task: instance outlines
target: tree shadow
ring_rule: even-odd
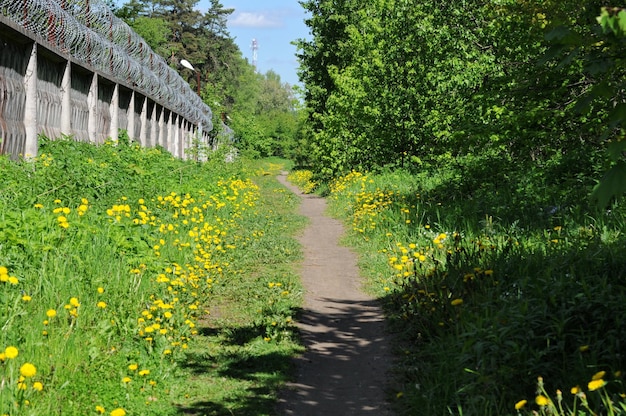
[[[388,415],[390,405],[386,401],[389,371],[391,360],[390,344],[385,322],[379,302],[375,300],[361,300],[357,301],[332,298],[321,298],[324,307],[315,309],[305,308],[301,311],[299,323],[300,332],[306,351],[295,360],[297,372],[296,381],[287,384],[287,388],[282,391],[277,409],[277,415]]]
[[[251,416],[271,414],[276,402],[276,393],[280,385],[284,384],[291,376],[293,351],[289,348],[267,351],[265,349],[252,347],[253,343],[258,342],[263,333],[263,328],[252,325],[232,327],[227,324],[223,326],[203,326],[198,328],[200,336],[218,338],[220,346],[218,349],[202,349],[198,351],[189,351],[179,366],[197,377],[208,377],[213,382],[223,380],[225,384],[247,381],[231,393],[221,396],[220,403],[203,400],[199,400],[189,404],[178,406],[178,415],[234,415]]]

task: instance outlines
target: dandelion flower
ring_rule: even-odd
[[[125,410],[121,408],[116,408],[118,409],[115,409],[110,412],[110,416],[126,416],[126,412]]]
[[[130,377],[126,376],[127,377],[123,377],[122,380],[123,383],[129,383],[133,380]]]
[[[540,406],[547,406],[550,402],[548,398],[542,395],[538,395],[535,400],[536,404]]]
[[[4,353],[7,359],[13,359],[17,357],[19,353],[18,349],[16,347],[12,346],[8,346],[5,350]]]
[[[36,367],[32,364],[27,362],[23,364],[20,368],[20,374],[24,377],[28,378],[33,377],[36,373],[37,372]]]
[[[96,412],[100,414],[104,414],[105,412],[105,408],[103,406],[97,405],[95,408]]]
[[[100,301],[97,303],[97,307],[101,309],[105,309],[107,306],[106,302],[102,301]]]
[[[37,391],[42,391],[43,389],[43,384],[40,382],[34,382],[32,388]]]
[[[518,401],[515,405],[515,409],[518,410],[522,409],[527,403],[527,400],[520,400],[522,401]]]
[[[602,379],[596,379],[598,380],[593,380],[588,383],[588,387],[589,391],[594,391],[603,387],[607,383]]]
[[[71,306],[78,307],[81,305],[76,297],[72,297],[69,302]]]
[[[603,379],[606,373],[605,371],[599,371],[592,376],[592,380],[598,380]]]
[[[100,294],[104,293],[104,288],[100,287],[98,287],[97,290],[98,293]]]
[[[457,306],[463,304],[463,299],[458,298],[453,300],[452,299],[451,304],[453,306]]]
[[[580,393],[581,391],[580,387],[578,386],[574,386],[576,387],[572,387],[570,391],[572,393],[570,394],[576,395]]]
[[[136,364],[130,364],[128,367],[128,369],[132,371],[136,371],[138,369],[138,365]]]
[[[139,371],[138,375],[143,376],[150,374],[150,370],[146,369]]]

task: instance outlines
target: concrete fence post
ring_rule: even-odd
[[[37,43],[31,43],[30,54],[24,78],[25,98],[25,110],[24,114],[25,140],[24,152],[23,156],[26,158],[32,158],[37,156],[38,152],[37,112]]]
[[[111,119],[109,136],[113,141],[117,142],[118,138],[119,122],[119,84],[115,83],[111,100],[110,107],[110,113]]]
[[[60,91],[62,95],[61,100],[61,132],[68,134],[72,131],[71,120],[71,61],[66,61],[63,75],[61,83]]]
[[[135,126],[135,95],[136,97],[135,91],[131,91],[130,95],[130,99],[128,108],[127,121],[128,126],[127,127],[127,133],[129,138],[132,139],[136,137]]]
[[[97,143],[98,123],[97,124],[98,112],[98,76],[95,72],[92,76],[91,82],[87,96],[88,106],[88,123],[87,121],[88,138],[89,142],[93,143]]]

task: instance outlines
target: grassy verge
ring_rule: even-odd
[[[536,412],[543,414],[623,414],[626,410],[622,371],[626,365],[624,354],[626,327],[624,237],[625,211],[617,205],[610,211],[596,211],[585,205],[587,188],[566,188],[567,195],[545,187],[540,194],[532,180],[533,171],[510,180],[505,192],[493,191],[489,179],[475,183],[449,166],[436,166],[417,174],[400,171],[371,174],[353,172],[330,184],[331,210],[352,229],[347,241],[361,252],[361,268],[369,277],[371,291],[382,299],[399,340],[399,389],[396,400],[400,414],[457,415],[501,415]],[[570,201],[562,206],[549,206],[550,198]],[[307,178],[306,174],[293,174],[293,179]]]
[[[295,215],[297,199],[273,179],[285,161],[276,161],[259,167],[255,181],[259,186],[261,195],[257,208],[260,215],[255,221],[258,231],[263,234],[263,239],[251,240],[237,258],[237,277],[214,287],[213,295],[208,302],[209,314],[201,321],[200,334],[191,345],[190,350],[181,365],[189,375],[187,383],[178,389],[179,407],[184,414],[199,415],[272,415],[275,406],[277,389],[292,375],[291,358],[302,349],[293,335],[293,313],[301,305],[301,289],[298,276],[294,273],[293,262],[300,258],[300,246],[291,236],[304,225],[303,218]]]
[[[2,329],[0,336],[0,415],[106,415],[247,414],[269,414],[276,388],[289,371],[288,358],[297,348],[289,318],[299,303],[299,288],[289,264],[299,257],[299,249],[289,235],[301,226],[301,220],[293,214],[296,201],[274,183],[268,173],[279,165],[266,165],[258,182],[251,181],[260,171],[242,162],[226,163],[218,152],[206,164],[177,160],[161,149],[146,149],[124,142],[94,146],[65,139],[41,142],[41,153],[36,160],[14,162],[0,157],[0,322]]]

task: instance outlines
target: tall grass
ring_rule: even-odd
[[[270,414],[276,389],[288,374],[288,358],[298,347],[292,335],[291,315],[299,302],[299,287],[288,264],[299,257],[298,247],[289,236],[301,223],[293,213],[294,202],[266,183],[262,189],[250,179],[257,174],[240,161],[225,164],[219,152],[207,163],[177,160],[161,148],[145,149],[124,141],[95,146],[66,139],[53,141],[42,139],[40,155],[34,160],[14,162],[0,157],[0,331],[0,414],[37,415],[139,414],[144,415],[205,414],[202,403],[214,401],[221,414],[247,408],[242,414]],[[209,371],[214,356],[224,372],[226,358],[237,361],[273,353],[276,359],[250,372],[272,375],[272,380],[242,381],[242,374],[219,374]],[[218,392],[188,382],[201,376],[225,382]],[[213,307],[219,302],[231,316],[241,310],[232,303],[255,309],[234,319],[222,319]],[[280,261],[268,267],[258,254],[271,249],[283,254]],[[250,404],[250,390],[262,387],[268,400]],[[267,209],[267,195],[281,209]],[[217,393],[240,397],[236,401],[220,398]],[[211,343],[211,352],[199,344],[199,340]]]
[[[361,267],[369,277],[370,289],[383,299],[387,313],[400,344],[398,407],[401,414],[425,414],[504,415],[535,410],[551,415],[549,406],[540,398],[550,393],[551,403],[557,404],[557,388],[565,392],[560,397],[563,414],[622,414],[625,394],[621,370],[625,370],[626,316],[626,259],[623,255],[625,211],[619,204],[604,212],[586,203],[591,181],[549,177],[544,170],[498,176],[498,168],[484,170],[495,177],[482,176],[474,170],[483,165],[471,157],[466,160],[421,167],[412,172],[398,170],[367,174],[355,171],[330,183],[331,209],[336,216],[343,217],[352,230],[347,241],[361,250]],[[604,385],[592,391],[586,386],[602,370]],[[573,413],[565,412],[581,397],[584,393],[589,411],[579,405]],[[535,381],[539,376],[545,381],[539,391]],[[608,399],[620,403],[607,408]],[[575,187],[560,189],[564,182]]]

